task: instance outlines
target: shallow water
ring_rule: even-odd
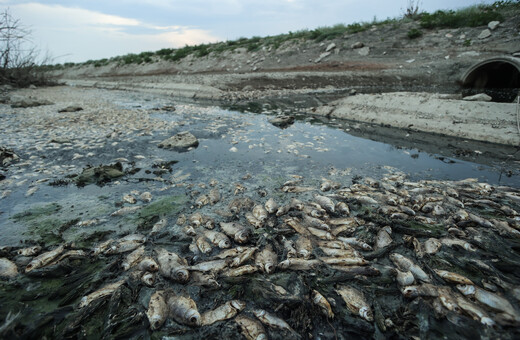
[[[47,142],[56,131],[33,131],[15,130],[0,137],[0,144],[16,149],[23,161],[32,160],[28,165],[12,165],[2,189],[12,192],[1,201],[0,228],[0,246],[42,245],[46,250],[64,242],[83,249],[90,249],[102,240],[137,232],[146,234],[159,217],[167,216],[170,220],[166,233],[146,244],[148,254],[159,245],[196,261],[187,249],[192,240],[181,232],[175,221],[179,213],[191,214],[197,211],[222,221],[215,211],[226,208],[231,199],[244,195],[259,203],[265,201],[264,193],[285,205],[293,197],[310,202],[323,177],[338,182],[346,187],[368,177],[379,179],[388,174],[404,173],[409,181],[430,180],[457,180],[473,177],[483,182],[520,188],[520,177],[515,149],[451,139],[446,142],[439,138],[405,131],[387,129],[382,133],[379,127],[309,116],[304,109],[283,111],[297,116],[297,122],[285,129],[276,128],[267,121],[281,110],[264,108],[264,113],[238,112],[215,106],[177,103],[166,97],[135,93],[105,91],[100,93],[124,109],[142,110],[154,120],[172,123],[171,130],[127,131],[109,139],[104,130],[84,131],[77,139],[96,140],[96,147],[91,150],[79,150],[66,143],[48,146]],[[85,282],[70,284],[69,280],[20,277],[13,286],[2,282],[6,294],[0,294],[0,301],[6,306],[0,314],[0,326],[8,311],[20,312],[21,334],[31,334],[30,327],[45,329],[45,335],[56,334],[44,322],[55,325],[61,335],[68,333],[62,327],[86,320],[83,331],[104,329],[108,338],[126,327],[126,337],[141,335],[150,336],[143,312],[154,289],[172,288],[178,292],[187,293],[196,300],[200,310],[208,310],[234,297],[251,298],[256,307],[275,309],[274,303],[280,308],[280,314],[304,330],[316,310],[306,302],[272,302],[265,295],[267,282],[274,282],[302,298],[309,295],[309,288],[318,288],[329,297],[336,296],[335,310],[340,311],[333,325],[320,318],[315,321],[315,336],[332,337],[338,332],[361,338],[384,337],[375,326],[349,314],[335,294],[333,284],[351,282],[324,268],[316,273],[280,272],[270,276],[256,274],[251,278],[224,280],[225,289],[209,292],[197,287],[185,286],[162,279],[156,288],[125,286],[116,298],[109,298],[108,307],[118,311],[120,319],[114,323],[105,309],[93,309],[93,318],[89,319],[75,308],[80,297],[91,292],[105,282],[112,282],[124,275],[119,268],[122,256],[103,256],[82,261],[76,269],[64,268]],[[350,277],[358,288],[370,293],[370,299],[379,301],[386,317],[404,321],[403,329],[409,329],[408,319],[412,320],[413,335],[426,335],[430,330],[440,333],[447,332],[452,336],[473,337],[472,326],[483,327],[466,317],[452,321],[462,327],[458,331],[445,319],[436,319],[422,300],[404,300],[392,277],[384,276],[378,278]],[[78,187],[72,183],[84,167],[110,164],[124,156],[123,166],[128,175],[100,186],[94,184]],[[239,331],[228,323],[195,330],[168,322],[164,331],[153,333],[155,337],[186,333],[182,338],[191,339],[209,336],[236,337]],[[197,148],[181,153],[157,148],[158,143],[178,132],[189,130],[200,140]],[[152,203],[136,202],[143,208],[139,212],[123,216],[109,215],[123,206],[122,196],[133,191],[150,191],[153,196]],[[223,199],[217,205],[194,209],[195,197],[208,191],[210,180],[216,180]],[[295,175],[303,177],[299,185],[314,188],[314,192],[287,194],[281,192],[281,185]],[[421,261],[443,268],[447,260],[466,256],[460,249],[445,249],[440,259],[429,257]],[[256,245],[279,241],[279,237],[265,227],[255,231]],[[482,257],[501,256],[499,246],[491,247],[494,234],[486,235],[485,242],[490,242],[490,248],[482,252]],[[436,225],[429,230],[418,230],[423,242],[432,231],[437,238],[448,233]],[[401,253],[414,256],[410,246],[403,246],[401,231],[395,233]],[[517,252],[512,250],[505,258],[503,266],[516,266]],[[431,143],[426,146],[418,140],[436,140],[442,149],[433,152]],[[95,226],[79,227],[76,221],[99,219]],[[372,215],[371,209],[356,205],[358,216]],[[516,244],[510,239],[501,239],[495,244],[513,248]],[[374,237],[361,225],[357,233],[372,241]],[[381,267],[392,265],[389,260],[383,257],[374,261]],[[157,165],[172,162],[169,168],[159,173]],[[506,274],[510,283],[518,284],[518,276]],[[482,279],[481,271],[472,269],[473,279]],[[282,338],[282,332],[269,332],[272,338]],[[458,159],[456,150],[471,150]],[[35,193],[28,196],[27,189],[39,187]],[[494,335],[487,327],[481,336]],[[166,105],[175,105],[175,110],[161,109]],[[76,289],[78,296],[71,296],[67,291]],[[121,312],[119,303],[130,308]],[[21,297],[7,296],[22,292]],[[48,185],[60,181],[65,185]],[[33,317],[35,310],[42,318]],[[48,181],[36,184],[41,178]],[[47,145],[39,149],[33,145]]]

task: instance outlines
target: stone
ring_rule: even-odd
[[[320,55],[315,61],[315,63],[318,63],[322,61],[322,60],[332,54],[330,53],[332,52],[325,52],[321,54]]]
[[[19,157],[13,150],[3,147],[0,146],[0,164],[2,167],[6,167],[19,160]]]
[[[486,29],[482,31],[478,37],[478,39],[483,39],[487,38],[491,36],[491,31],[488,29]]]
[[[76,182],[77,186],[83,186],[95,183],[99,186],[112,181],[125,175],[122,164],[118,162],[112,165],[103,165],[96,167],[88,167],[84,169],[80,175],[76,178]]]
[[[488,27],[490,30],[494,30],[499,26],[500,22],[498,21],[492,21],[488,23]]]
[[[184,131],[177,134],[165,140],[158,144],[158,148],[172,149],[178,151],[187,151],[191,147],[197,147],[199,143],[198,139],[192,134],[188,131]]]
[[[370,52],[370,48],[368,47],[363,47],[358,50],[358,54],[362,56],[368,56]]]
[[[351,45],[352,50],[353,49],[357,49],[362,48],[364,47],[364,43],[360,42],[357,42]]]
[[[31,98],[24,98],[26,99],[21,99],[14,101],[11,102],[11,107],[14,108],[25,108],[41,106],[46,105],[52,105],[53,103],[47,100],[38,100]]]
[[[82,111],[83,109],[82,107],[78,106],[69,106],[67,107],[62,109],[57,112],[61,113],[70,112],[75,112]]]
[[[481,101],[488,102],[492,100],[492,97],[484,93],[479,93],[481,94],[478,94],[471,96],[464,97],[463,100],[468,101]]]
[[[270,123],[275,126],[283,129],[286,128],[294,123],[295,119],[295,117],[293,116],[278,116],[269,120]]]
[[[336,48],[336,44],[334,43],[332,43],[328,45],[325,51],[326,52],[328,52]]]

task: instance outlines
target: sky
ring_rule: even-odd
[[[225,0],[60,0],[51,1],[0,0],[0,11],[8,9],[11,15],[31,30],[30,38],[39,50],[50,55],[55,63],[87,61],[146,51],[154,51],[164,48],[175,48],[203,43],[231,40],[244,37],[275,35],[291,31],[343,24],[401,17],[410,1],[419,2],[419,9],[431,12],[440,9],[455,9],[483,3],[489,4],[495,0]]]

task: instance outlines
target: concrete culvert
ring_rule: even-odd
[[[483,92],[492,97],[492,101],[497,102],[510,102],[514,101],[518,94],[520,89],[520,58],[505,56],[492,58],[479,62],[468,69],[461,78],[461,83],[464,89],[464,95],[470,95]]]

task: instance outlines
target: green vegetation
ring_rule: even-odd
[[[407,35],[409,39],[415,39],[421,37],[423,35],[422,31],[419,30],[415,28],[413,28],[408,31]]]
[[[59,69],[78,66],[91,65],[99,67],[111,64],[117,65],[142,64],[156,62],[163,60],[177,62],[191,55],[196,58],[206,57],[211,54],[218,55],[227,52],[238,52],[238,50],[253,52],[264,49],[271,50],[280,48],[283,44],[309,41],[316,42],[323,42],[366,31],[374,27],[383,27],[389,30],[398,29],[402,23],[415,22],[424,29],[474,27],[487,25],[491,21],[503,21],[507,18],[520,15],[520,0],[501,0],[489,5],[477,5],[457,10],[437,11],[433,13],[421,12],[418,1],[411,1],[402,18],[379,20],[375,18],[370,22],[354,23],[347,25],[339,24],[329,27],[321,27],[311,30],[302,30],[274,36],[245,38],[209,44],[202,44],[194,46],[187,46],[175,49],[171,48],[166,48],[153,52],[143,52],[139,54],[132,54],[94,61],[90,60],[82,64],[66,63],[62,65],[54,65],[53,69]],[[413,27],[407,33],[408,39],[416,39],[423,35],[423,31]],[[468,46],[472,42],[468,39],[464,44]]]

